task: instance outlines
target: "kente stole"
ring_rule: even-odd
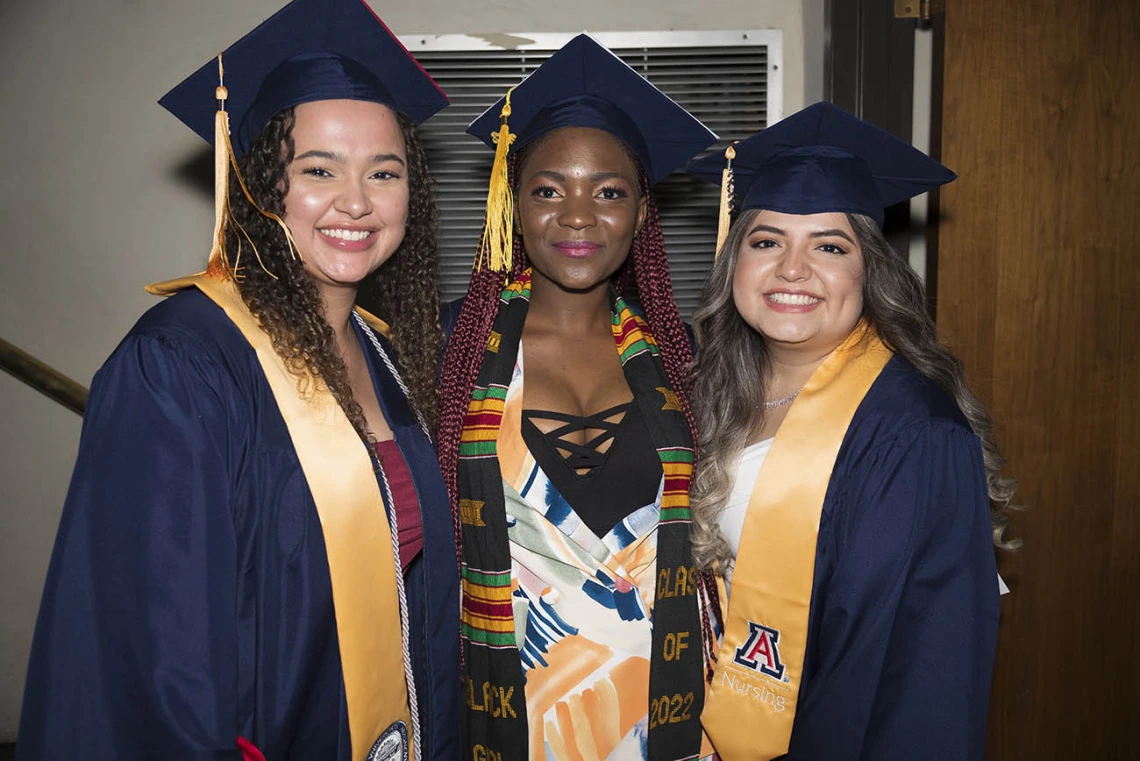
[[[147,286],[150,293],[166,296],[194,286],[221,307],[253,347],[286,425],[320,517],[328,561],[348,714],[353,759],[365,759],[378,737],[397,720],[411,726],[403,657],[400,608],[395,576],[399,568],[393,554],[387,513],[369,453],[339,404],[321,383],[303,396],[298,389],[297,380],[274,350],[269,336],[260,328],[232,281],[202,274]],[[374,328],[386,334],[388,326],[362,311]]]
[[[497,443],[504,402],[516,360],[530,297],[530,270],[504,288],[461,434],[458,467],[459,506],[462,529],[462,646],[464,654],[464,759],[518,761],[528,757],[528,723],[525,709],[513,710],[509,697],[524,694],[523,670],[514,627],[510,548],[507,530],[503,479],[497,454]],[[704,693],[700,623],[690,549],[689,485],[694,461],[692,437],[683,411],[671,388],[656,342],[646,323],[615,294],[611,296],[614,341],[629,388],[638,402],[664,470],[664,485],[657,537],[658,588],[654,605],[649,705],[648,757],[656,761],[686,761],[699,757],[702,735],[699,719]],[[682,650],[674,646],[679,637],[695,644]]]
[[[716,669],[701,719],[721,759],[725,761],[765,761],[787,753],[796,711],[806,650],[817,538],[825,496],[838,452],[857,408],[892,355],[875,333],[861,323],[812,375],[782,422],[752,491],[734,568],[725,626]]]

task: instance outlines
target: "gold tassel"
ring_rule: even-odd
[[[509,182],[507,167],[507,157],[510,146],[517,136],[510,133],[508,121],[511,114],[511,97],[513,87],[506,93],[505,102],[500,114],[500,129],[491,136],[496,149],[487,195],[484,231],[475,263],[475,270],[487,266],[495,272],[507,273],[511,270],[513,247],[513,224],[514,220],[513,197]]]
[[[722,174],[722,182],[719,213],[717,239],[714,257],[714,262],[718,260],[729,231],[734,202],[734,177],[732,163],[735,157],[734,145],[729,145],[725,151],[726,164]]]
[[[229,279],[234,273],[227,256],[225,245],[225,232],[230,216],[228,198],[229,136],[229,126],[228,113],[225,109],[228,92],[224,85],[224,70],[221,53],[218,57],[219,85],[216,89],[216,97],[218,108],[215,117],[215,223],[212,246],[208,260],[206,275],[219,279]]]
[[[261,208],[253,199],[241,175],[230,137],[229,121],[226,103],[228,92],[224,85],[224,70],[221,53],[218,57],[219,75],[219,85],[216,89],[218,108],[215,118],[215,225],[213,242],[205,275],[219,279],[236,279],[240,277],[241,237],[248,242],[263,271],[275,279],[275,275],[266,268],[251,237],[233,218],[228,197],[229,181],[229,172],[231,168],[247,200],[262,215],[275,221],[283,231],[291,251],[295,257],[300,258],[299,253],[290,231],[282,218]],[[232,225],[240,234],[237,254],[231,263],[226,248],[226,231]]]

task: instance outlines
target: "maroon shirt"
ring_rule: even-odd
[[[409,469],[395,441],[389,440],[376,442],[375,449],[382,465],[392,492],[397,522],[399,549],[401,567],[405,573],[413,560],[423,548],[423,532],[417,496]]]

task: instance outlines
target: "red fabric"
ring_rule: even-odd
[[[401,566],[404,572],[423,547],[423,536],[419,505],[411,474],[403,457],[394,440],[376,442],[375,447],[387,477],[394,501],[398,530],[399,551]]]
[[[244,761],[267,761],[259,749],[243,737],[238,736],[237,741],[237,746],[242,752]]]

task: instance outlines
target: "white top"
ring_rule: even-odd
[[[731,493],[719,518],[720,530],[727,541],[734,557],[738,553],[744,522],[754,485],[774,439],[770,438],[747,447],[742,451]],[[726,585],[731,580],[731,568],[725,575]]]

